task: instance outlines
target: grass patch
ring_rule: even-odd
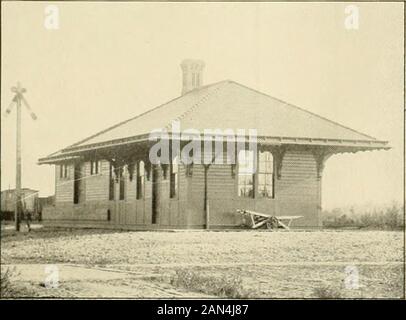
[[[372,208],[337,208],[330,211],[324,211],[322,215],[323,222],[323,226],[327,228],[360,228],[382,230],[402,230],[404,227],[404,207],[397,203],[393,203],[393,204],[379,208],[378,207]]]
[[[6,268],[2,267],[2,271],[0,277],[0,299],[17,298],[34,296],[34,292],[22,285],[17,284],[12,281],[11,278],[17,276],[18,274],[14,268]]]
[[[7,268],[4,272],[1,273],[0,280],[0,296],[3,297],[12,297],[15,291],[12,284],[11,279],[12,276],[15,271],[15,270],[11,268]]]
[[[173,286],[180,287],[196,292],[200,292],[220,297],[238,299],[250,298],[251,292],[243,288],[241,277],[233,274],[224,276],[210,276],[204,275],[198,272],[186,269],[178,269],[172,277],[171,276],[170,282]]]

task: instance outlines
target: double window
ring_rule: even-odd
[[[68,171],[68,166],[67,164],[63,164],[61,165],[60,166],[60,178],[68,178],[68,174],[69,170]]]
[[[257,160],[253,151],[245,150],[240,150],[238,157],[238,195],[241,197],[253,198],[256,193],[258,197],[273,198],[274,196],[274,163],[272,153],[268,151],[260,152]],[[255,187],[256,183],[257,179],[258,181],[257,193]],[[257,166],[259,170],[256,170]]]

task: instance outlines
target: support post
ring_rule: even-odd
[[[205,220],[205,228],[208,230],[210,228],[209,221],[209,211],[208,192],[208,173],[210,165],[204,165],[204,202]]]
[[[322,179],[324,167],[327,160],[327,159],[333,155],[333,151],[327,148],[316,148],[312,150],[312,152],[316,161],[317,176],[318,190],[318,205],[317,210],[319,225],[319,227],[322,227],[321,221],[322,203]]]

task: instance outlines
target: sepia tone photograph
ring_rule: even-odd
[[[216,300],[297,299],[302,300],[405,299],[404,80],[404,2],[101,2],[61,1],[35,2],[1,1],[1,299],[59,299]],[[244,315],[249,305],[222,305],[197,310],[161,304],[155,315]]]

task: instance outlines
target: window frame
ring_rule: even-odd
[[[257,173],[258,179],[257,177],[258,182],[257,187],[257,193],[259,198],[272,199],[276,198],[275,197],[275,162],[274,157],[271,151],[267,150],[261,151],[259,149],[258,154],[258,164],[257,169],[258,167]],[[260,190],[260,185],[264,185],[265,190],[268,190],[267,186],[269,186],[267,183],[267,176],[271,177],[270,182],[271,180],[270,191],[271,195],[263,195],[261,191]],[[264,164],[264,168],[261,167],[261,154],[265,157],[267,153],[270,155],[270,160],[267,161],[266,158],[263,162]],[[267,172],[267,162],[271,162],[271,172]],[[264,183],[260,184],[260,176],[263,176]]]
[[[256,184],[256,180],[255,171],[254,169],[252,173],[250,173],[244,172],[246,173],[241,172],[242,165],[240,160],[240,156],[241,152],[245,152],[245,154],[249,153],[252,155],[252,167],[254,166],[255,162],[255,154],[253,151],[249,150],[240,150],[238,154],[238,158],[237,179],[237,194],[239,198],[243,198],[254,199],[256,194],[255,186]],[[241,178],[244,177],[244,194],[241,194],[241,185],[242,187]],[[247,186],[250,186],[248,185],[252,185],[251,191],[252,193],[251,195],[247,194]],[[244,157],[246,162],[244,165],[245,167],[249,167],[249,162],[248,165],[246,160],[247,158],[246,154]],[[252,183],[248,184],[245,182],[251,178],[252,182]]]
[[[62,179],[67,179],[68,177],[69,172],[68,169],[68,165],[66,164],[61,164],[60,167],[60,174],[59,178]]]

